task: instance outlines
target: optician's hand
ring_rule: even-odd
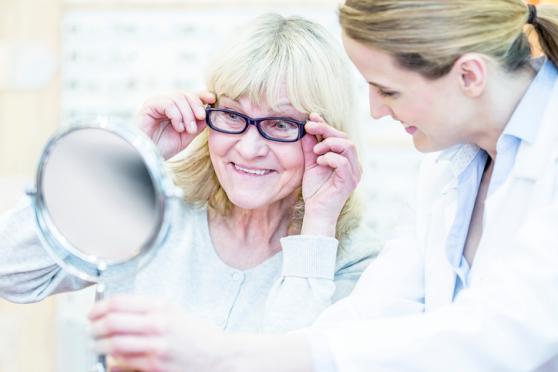
[[[185,149],[202,130],[205,126],[205,112],[204,105],[215,103],[215,97],[212,93],[204,92],[199,94],[183,93],[176,94],[172,96],[163,96],[152,98],[145,103],[140,111],[139,126],[156,144],[164,158],[168,159]]]
[[[321,116],[313,112],[305,126],[307,135],[301,139],[305,161],[305,169],[302,186],[302,191],[305,204],[305,212],[302,230],[303,234],[335,236],[335,229],[338,217],[345,203],[360,181],[362,173],[362,168],[359,162],[355,145],[347,138],[346,134],[328,125]],[[318,142],[316,136],[324,140]]]
[[[227,339],[224,333],[207,323],[198,319],[191,319],[178,309],[153,299],[128,295],[119,295],[95,305],[89,315],[94,342],[94,351],[111,356],[117,361],[117,365],[111,368],[111,372],[136,370],[153,372],[158,371],[172,372],[193,371],[220,371],[219,367],[213,369],[212,362],[223,359],[222,352],[227,349],[221,346]]]
[[[119,295],[96,304],[89,315],[94,341],[94,351],[111,356],[117,361],[117,366],[111,367],[111,372],[137,371],[148,372],[229,372],[233,371],[252,372],[306,372],[312,370],[312,360],[306,336],[297,333],[264,335],[260,334],[225,333],[201,320],[191,318],[177,308],[156,300],[132,295]]]

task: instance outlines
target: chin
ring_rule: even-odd
[[[267,200],[262,200],[257,197],[257,192],[252,195],[238,195],[227,193],[228,198],[233,205],[239,208],[249,210],[258,209],[266,206],[271,203]]]
[[[413,143],[415,148],[420,152],[425,153],[435,152],[443,150],[447,148],[447,146],[445,147],[441,145],[433,143],[427,139],[421,136],[422,137],[415,136],[413,139]]]

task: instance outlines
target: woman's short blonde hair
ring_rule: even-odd
[[[239,34],[235,33],[234,37],[215,58],[208,75],[207,88],[218,96],[226,96],[233,99],[249,97],[250,101],[256,103],[263,101],[273,108],[278,101],[281,88],[285,89],[290,103],[300,112],[316,112],[321,114],[328,124],[347,133],[349,138],[356,139],[354,120],[354,92],[349,64],[340,45],[324,27],[300,17],[286,17],[276,14],[267,14],[254,20]],[[208,145],[208,129],[205,129],[189,147],[184,159],[170,163],[177,184],[184,189],[187,203],[206,203],[219,214],[227,214],[232,205],[219,183],[210,159]],[[353,194],[346,203],[337,224],[337,236],[340,240],[359,223],[361,215]],[[290,232],[295,233],[300,230],[304,208],[302,197],[299,189],[299,197],[294,209]]]

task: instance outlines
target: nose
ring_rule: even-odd
[[[383,97],[376,93],[373,88],[369,88],[369,100],[370,112],[371,116],[375,119],[379,119],[385,116],[393,116],[392,112],[389,106],[383,103]]]
[[[257,129],[255,125],[249,125],[245,132],[240,135],[240,137],[235,146],[236,149],[241,156],[246,159],[251,159],[265,156],[269,150],[268,144],[266,139],[261,136]]]

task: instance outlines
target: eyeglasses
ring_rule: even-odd
[[[255,125],[261,136],[269,140],[279,142],[295,142],[302,138],[305,134],[304,126],[306,122],[284,117],[264,117],[255,119],[241,113],[228,109],[221,109],[208,107],[206,110],[206,121],[209,127],[216,131],[229,134],[241,134],[245,132],[249,125]]]

